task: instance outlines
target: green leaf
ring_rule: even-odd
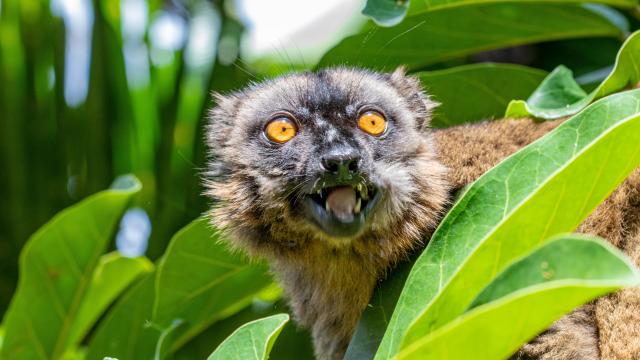
[[[479,293],[468,308],[472,309],[499,299],[521,290],[533,287],[540,289],[556,286],[557,281],[566,285],[581,286],[604,285],[618,287],[631,286],[640,283],[640,275],[636,268],[626,256],[606,241],[593,236],[577,234],[561,234],[554,237],[522,258],[511,264]]]
[[[394,26],[401,22],[407,14],[410,16],[441,9],[473,5],[477,4],[479,0],[385,0],[368,0],[362,13],[371,18],[380,26]],[[602,0],[596,2],[603,4],[624,8],[630,8],[639,4],[637,0]],[[540,3],[549,2],[581,3],[581,0],[564,0],[560,1],[554,0],[541,0]],[[517,0],[483,0],[482,3],[499,3],[504,2],[517,3]],[[528,2],[528,0],[520,0],[523,2]]]
[[[593,101],[615,92],[636,86],[640,83],[640,31],[637,31],[628,38],[618,53],[613,70],[598,87],[588,94],[581,89],[574,79],[571,71],[562,66],[558,67],[544,80],[527,101],[515,100],[510,103],[506,112],[506,117],[524,117],[531,116],[544,119],[553,119],[575,114]]]
[[[255,299],[251,305],[234,315],[217,322],[201,333],[182,347],[173,355],[173,359],[180,360],[205,359],[211,354],[211,349],[216,348],[237,329],[248,322],[284,312],[289,314],[290,310],[282,299],[274,302]],[[314,358],[310,334],[305,330],[289,322],[284,327],[271,351],[270,357],[279,360],[289,360],[310,359]]]
[[[515,258],[521,256],[553,235],[575,229],[586,217],[640,162],[640,89],[610,96],[595,103],[542,138],[514,154],[492,169],[471,185],[446,216],[434,234],[426,249],[416,262],[405,285],[376,358],[392,358],[406,333],[404,347],[408,346],[418,338],[434,330],[460,315],[468,306],[477,293],[500,271]],[[410,324],[415,320],[415,324],[407,335]]]
[[[549,326],[552,322],[576,307],[597,297],[624,287],[640,284],[640,276],[632,263],[616,249],[601,240],[575,235],[563,235],[552,240],[535,250],[531,254],[509,266],[476,298],[468,312],[436,331],[421,337],[398,354],[398,359],[445,359],[494,359],[507,358],[523,344]],[[496,326],[496,324],[511,324],[508,326]]]
[[[85,295],[70,333],[70,343],[72,347],[78,345],[96,321],[113,301],[128,287],[143,274],[153,271],[154,266],[148,259],[143,257],[137,258],[131,258],[125,257],[116,252],[113,252],[102,256],[94,272],[93,277]]]
[[[108,357],[124,360],[129,359],[151,359],[160,336],[162,332],[152,327],[150,323],[154,293],[155,272],[147,275],[139,281],[123,295],[100,323],[89,343],[86,360],[101,360]]]
[[[382,339],[390,320],[390,316],[397,302],[414,261],[407,261],[399,264],[387,278],[376,288],[368,306],[363,313],[358,323],[357,327],[349,345],[344,360],[351,360],[372,359]]]
[[[250,359],[261,360],[267,359],[275,341],[283,327],[289,320],[288,314],[278,314],[272,316],[250,322],[242,326],[229,336],[208,358],[208,360],[246,360]]]
[[[113,189],[98,193],[59,213],[32,236],[22,251],[20,261],[20,276],[18,288],[5,318],[6,335],[0,358],[19,359],[59,358],[70,344],[72,329],[82,307],[83,298],[91,287],[91,282],[94,270],[114,233],[121,215],[127,207],[132,196],[140,190],[140,184],[136,181],[127,188]]]
[[[371,18],[380,26],[393,26],[401,22],[405,16],[409,7],[409,0],[367,0],[366,4],[361,13]]]
[[[411,0],[409,8],[409,15],[412,15],[444,8],[456,7],[473,5],[478,3],[478,0]],[[624,8],[630,8],[639,4],[637,0],[601,0],[593,2]],[[526,3],[528,0],[482,0],[483,3],[498,3],[502,2],[521,3]],[[555,3],[559,2],[570,3],[581,3],[581,0],[538,0],[539,3]]]
[[[621,30],[609,20],[594,11],[578,5],[568,4],[547,4],[525,3],[520,4],[490,3],[463,7],[442,9],[425,14],[408,17],[400,24],[391,28],[376,28],[368,30],[345,39],[326,53],[320,62],[320,66],[343,64],[389,70],[400,64],[404,64],[413,69],[450,59],[462,57],[482,51],[537,42],[561,39],[600,36],[621,36]]]
[[[153,307],[153,323],[162,328],[168,327],[177,319],[183,320],[186,324],[177,332],[174,349],[180,346],[214,322],[234,314],[251,303],[255,296],[273,284],[265,263],[249,262],[245,255],[235,252],[231,252],[221,239],[221,235],[210,226],[205,218],[200,218],[176,234],[173,238],[158,268],[156,283],[156,295]]]
[[[514,98],[529,96],[545,77],[546,72],[522,66],[507,64],[481,63],[479,64],[466,65],[444,70],[417,73],[417,74],[428,93],[441,104],[435,111],[431,125],[436,128],[442,128],[461,124],[489,119],[502,116],[510,100]]]
[[[557,41],[541,44],[537,47],[543,55],[536,58],[536,67],[553,70],[558,64],[562,64],[573,71],[577,82],[586,90],[585,86],[589,86],[589,91],[598,86],[608,75],[613,67],[618,52],[625,39],[613,38],[583,38]],[[524,99],[529,98],[529,93],[526,97],[512,99]]]
[[[154,360],[165,359],[173,352],[172,346],[177,334],[179,330],[185,326],[184,320],[180,319],[175,319],[169,326],[159,329],[161,332],[155,347],[154,356]]]

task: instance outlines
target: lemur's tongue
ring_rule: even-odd
[[[350,186],[335,187],[329,192],[326,201],[326,210],[332,212],[341,222],[349,222],[353,221],[354,215],[354,210],[356,206],[356,192],[354,188]]]

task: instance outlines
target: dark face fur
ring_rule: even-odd
[[[293,74],[255,85],[235,94],[217,97],[217,107],[211,111],[208,132],[211,160],[206,180],[210,196],[219,201],[212,211],[214,225],[228,232],[233,243],[260,255],[280,255],[307,249],[351,249],[358,254],[383,258],[390,260],[413,248],[436,223],[447,196],[444,167],[437,162],[427,128],[429,115],[433,104],[422,92],[417,81],[404,75],[402,69],[390,75],[352,69],[338,68],[312,73]],[[286,118],[298,130],[291,139],[283,143],[271,141],[264,131],[271,120]],[[358,117],[368,112],[379,114],[386,120],[386,130],[375,137],[358,127]]]

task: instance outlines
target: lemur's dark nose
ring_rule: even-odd
[[[326,171],[340,176],[354,175],[359,171],[360,156],[354,153],[348,152],[343,152],[341,153],[334,153],[326,155],[321,158],[321,162],[322,166]]]

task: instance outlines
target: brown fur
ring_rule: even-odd
[[[435,131],[427,130],[430,110],[435,106],[422,92],[416,79],[405,76],[402,70],[388,76],[360,70],[334,69],[317,74],[306,73],[290,75],[217,99],[218,105],[212,112],[208,133],[211,161],[206,180],[209,195],[218,201],[210,213],[213,224],[224,231],[233,246],[269,260],[274,273],[286,292],[297,322],[311,329],[317,357],[322,360],[341,358],[376,283],[395,263],[422,246],[441,218],[451,189],[458,189],[472,182],[507,156],[554,129],[561,121],[536,123],[530,120],[500,120]],[[366,229],[351,240],[335,239],[321,232],[300,215],[295,196],[305,187],[324,142],[345,133],[344,141],[356,139],[362,153],[369,162],[368,175],[384,189],[384,197]],[[601,354],[604,359],[633,359],[640,349],[640,290],[629,289],[579,309],[554,324],[550,329],[520,351],[519,358],[562,359],[592,359]],[[636,172],[586,220],[579,230],[604,237],[640,261],[640,172]],[[351,131],[353,120],[348,113],[324,111],[341,101],[347,104],[370,101],[381,102],[394,112],[394,132],[382,142],[376,142]],[[303,115],[315,120],[303,124],[300,134],[289,143],[277,148],[261,143],[257,135],[264,121],[274,109],[293,109],[304,108]]]

